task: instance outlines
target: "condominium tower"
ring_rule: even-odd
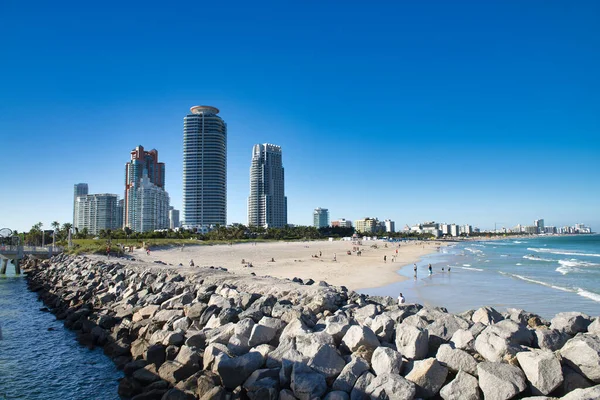
[[[114,194],[86,194],[88,195],[77,196],[75,204],[75,213],[76,215],[74,227],[81,233],[85,228],[89,234],[96,235],[102,230],[114,230],[120,228],[119,223],[119,219],[118,195]]]
[[[75,209],[78,195],[79,196],[83,196],[88,194],[88,184],[86,183],[79,183],[74,185],[74,189],[73,208],[73,218],[72,223],[74,228],[76,225],[76,211]]]
[[[168,210],[169,206],[169,194],[164,190],[165,184],[165,164],[158,161],[158,150],[145,151],[141,145],[131,151],[131,161],[126,163],[125,174],[124,220],[123,224],[136,232],[143,232],[169,228]]]
[[[209,106],[195,106],[190,109],[191,113],[184,118],[183,169],[183,218],[182,225],[188,228],[197,228],[202,231],[206,231],[217,225],[227,225],[227,181],[226,177],[227,153],[227,128],[225,123],[218,115],[219,109]]]
[[[284,169],[282,165],[282,156],[281,147],[271,144],[257,144],[253,146],[250,173],[250,194],[248,200],[248,225],[254,226],[273,227],[284,227],[287,223],[287,200],[284,189]]]
[[[313,226],[317,228],[325,227],[329,226],[329,213],[328,209],[326,209],[318,207],[319,208],[314,209],[313,216]]]

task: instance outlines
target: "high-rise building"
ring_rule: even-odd
[[[376,227],[380,224],[377,218],[368,218],[368,217],[363,219],[354,221],[355,226],[355,230],[360,233],[373,233],[376,231]]]
[[[180,223],[179,216],[179,210],[173,209],[175,208],[171,206],[170,208],[169,206],[169,227],[170,229],[174,229],[179,228]]]
[[[77,197],[79,196],[83,196],[88,194],[88,184],[86,183],[79,183],[74,185],[73,211],[73,219],[72,223],[74,228],[77,224],[77,219],[76,221],[77,216],[75,208],[76,207]]]
[[[333,227],[352,228],[352,221],[341,218],[341,219],[334,221],[331,222],[331,226]]]
[[[123,218],[123,224],[136,232],[143,232],[161,229],[167,229],[169,225],[168,216],[169,198],[168,193],[164,190],[165,184],[165,164],[158,161],[158,151],[154,149],[146,152],[141,145],[131,151],[131,161],[126,163],[125,174],[125,192]]]
[[[544,223],[544,219],[538,219],[534,221],[534,226],[538,227],[537,228],[537,233],[544,233],[545,229]]]
[[[253,147],[250,171],[250,194],[248,200],[248,225],[252,226],[275,227],[284,227],[287,223],[287,199],[285,195],[284,184],[284,169],[282,165],[282,156],[281,147],[271,144],[258,144]]]
[[[75,209],[77,222],[75,228],[80,232],[87,228],[88,233],[94,235],[98,234],[102,230],[112,230],[120,228],[118,224],[119,220],[118,199],[118,195],[114,194],[88,194],[76,197]]]
[[[314,209],[313,216],[313,226],[317,228],[325,227],[329,226],[329,213],[328,209],[326,209],[318,207],[319,208]]]
[[[388,219],[386,219],[385,221],[384,219],[385,232],[395,233],[395,222]]]
[[[227,129],[226,124],[218,115],[219,109],[209,106],[195,106],[190,109],[191,113],[184,118],[183,169],[183,225],[188,228],[197,228],[202,231],[206,231],[217,225],[227,225],[227,169]]]

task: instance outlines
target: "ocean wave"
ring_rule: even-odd
[[[463,264],[463,266],[468,267],[472,266],[469,264]]]
[[[588,298],[597,302],[600,302],[600,294],[595,293],[587,291],[583,289],[579,288],[577,288],[577,294],[583,297],[584,297]]]
[[[459,268],[467,270],[471,270],[481,272],[483,272],[483,269],[474,268],[468,267],[466,267],[462,266],[464,267],[459,267]]]
[[[558,290],[572,293],[575,291],[568,288],[558,286],[554,285],[548,283],[523,276],[520,275],[507,273],[500,271],[501,274],[507,276],[513,277],[524,281],[541,285]]]
[[[582,261],[576,260],[577,259],[573,259],[569,260],[559,260],[558,263],[566,267],[593,267],[600,266],[600,264]]]
[[[521,266],[523,264],[519,263],[516,263],[517,266]]]
[[[586,253],[576,252],[568,250],[548,248],[527,248],[527,251],[528,250],[540,253],[546,253],[564,255],[584,256],[587,257],[600,257],[600,254],[592,253]]]
[[[562,266],[557,268],[556,267],[556,271],[562,274],[563,275],[565,275],[572,271],[573,271],[573,269],[569,267]]]
[[[522,257],[525,259],[537,261],[540,261],[553,262],[557,260],[547,259],[543,258],[529,255],[526,255]]]
[[[525,241],[519,241],[515,240],[514,242],[513,240],[513,243],[518,244],[526,244],[530,242]]]
[[[473,249],[469,247],[465,247],[465,250],[469,251],[474,254],[483,254],[483,250]]]

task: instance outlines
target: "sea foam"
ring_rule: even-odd
[[[584,297],[588,298],[597,302],[600,302],[600,294],[595,293],[587,291],[583,289],[579,288],[577,288],[577,294]]]
[[[515,274],[506,273],[504,272],[499,272],[503,275],[512,277],[525,281],[541,285],[558,290],[564,291],[567,292],[575,292],[572,290],[567,288],[554,285],[541,281],[540,281],[523,276]]]
[[[547,253],[563,255],[585,256],[588,257],[600,257],[600,254],[592,253],[586,253],[576,252],[568,250],[559,249],[545,248],[527,248],[527,250],[528,250],[541,253]]]

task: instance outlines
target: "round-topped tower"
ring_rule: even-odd
[[[226,210],[227,206],[226,177],[226,168],[227,130],[226,123],[217,115],[220,109],[210,106],[194,106],[189,109],[191,113],[184,118],[183,191],[183,217],[182,226],[189,228],[196,228],[204,233],[217,225],[225,226],[227,222]]]
[[[219,109],[215,107],[210,106],[206,106],[200,105],[202,106],[194,106],[190,108],[191,113],[194,114],[215,114],[215,115],[219,113]]]

